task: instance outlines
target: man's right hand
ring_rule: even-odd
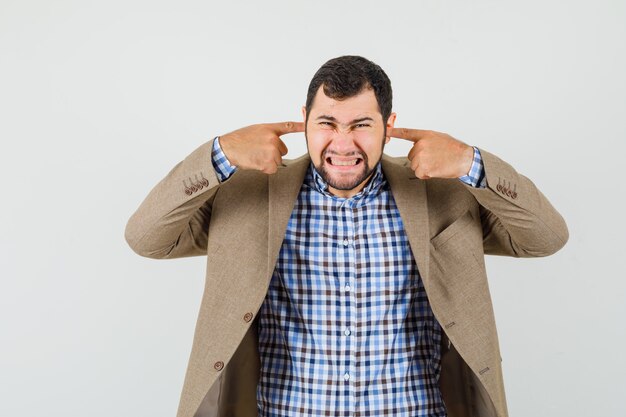
[[[274,174],[282,163],[282,156],[286,155],[288,150],[285,144],[279,137],[289,133],[304,132],[304,122],[284,122],[279,123],[256,124],[248,126],[220,136],[219,143],[226,157],[231,164],[243,169],[259,170],[267,174]]]

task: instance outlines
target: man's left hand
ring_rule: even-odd
[[[469,173],[473,160],[473,147],[462,142],[445,133],[427,130],[400,128],[393,128],[390,133],[391,137],[399,138],[415,142],[407,157],[411,162],[411,168],[419,179],[440,178],[457,178]]]

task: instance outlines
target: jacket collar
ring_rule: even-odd
[[[379,168],[381,177],[388,181],[395,201],[401,216],[413,255],[418,267],[421,277],[424,281],[428,281],[429,231],[426,185],[424,180],[418,179],[410,168],[406,159],[392,157],[384,153]],[[289,219],[294,207],[299,192],[311,163],[310,156],[306,154],[296,159],[288,161],[274,174],[269,176],[269,202],[268,273],[268,283],[273,272]],[[373,187],[374,183],[370,181],[368,186]]]

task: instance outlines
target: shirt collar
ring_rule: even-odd
[[[361,191],[351,198],[359,198],[371,194],[376,194],[382,187],[385,183],[385,179],[382,170],[382,163],[379,161],[374,170],[374,172],[365,186]],[[333,195],[328,190],[328,184],[321,176],[311,161],[309,167],[305,180],[305,181],[310,187],[327,196],[337,198],[342,198]]]

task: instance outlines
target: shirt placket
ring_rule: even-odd
[[[344,269],[339,285],[342,296],[343,318],[338,329],[341,335],[344,368],[342,377],[344,382],[344,405],[349,415],[354,415],[356,408],[356,382],[358,377],[357,372],[357,352],[356,333],[358,313],[357,308],[357,297],[356,266],[357,258],[355,241],[357,232],[356,215],[355,211],[358,200],[352,199],[346,199],[340,204],[341,216],[341,229],[343,234],[340,239],[340,247]]]

